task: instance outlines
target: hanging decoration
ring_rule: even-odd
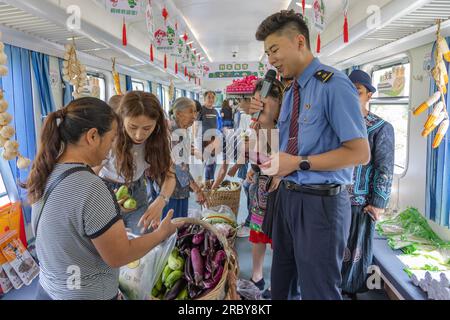
[[[317,45],[316,52],[319,53],[321,52],[321,39],[320,37],[325,28],[325,5],[323,1],[324,0],[314,0],[313,9],[314,7],[314,26],[318,33],[317,41]]]
[[[116,58],[112,58],[112,73],[114,82],[114,86],[116,95],[123,95],[122,90],[121,92],[120,76],[115,67],[116,63]]]
[[[150,52],[150,61],[154,63],[154,49],[153,45],[154,31],[154,22],[153,17],[152,0],[148,0],[148,1],[145,12],[146,23],[147,29],[150,39]]]
[[[76,49],[75,40],[73,40],[72,44],[66,44],[65,48],[66,52],[64,56],[63,69],[63,77],[64,81],[69,82],[75,88],[72,94],[75,99],[83,97],[90,96],[91,94],[87,87],[88,82],[87,77],[86,66],[82,65],[77,56]]]
[[[302,12],[303,18],[305,16],[306,2],[306,0],[302,0]]]
[[[348,43],[349,41],[349,31],[348,20],[348,16],[349,4],[350,0],[343,0],[343,4],[344,20],[343,33],[344,43]]]
[[[127,29],[126,25],[125,18],[123,18],[122,36],[122,42],[123,46],[127,46]]]
[[[151,39],[153,39],[154,33],[154,20],[153,15],[152,0],[148,0],[148,1],[145,12],[146,23],[148,34],[149,34]]]
[[[438,21],[436,46],[434,60],[435,58],[435,66],[432,71],[432,75],[438,89],[437,91],[412,112],[415,116],[419,115],[432,106],[434,107],[425,124],[422,136],[426,137],[438,127],[432,146],[435,149],[439,147],[448,131],[450,122],[445,98],[445,94],[447,93],[449,80],[446,62],[450,62],[450,50],[446,40],[440,33],[441,27],[441,21]]]
[[[163,25],[159,26],[156,30],[154,34],[156,49],[164,54],[164,68],[167,69],[167,59],[168,61],[167,55],[173,52],[175,45],[176,36],[175,29],[167,21],[169,14],[166,8],[164,7],[161,14],[164,21]]]
[[[142,14],[145,9],[145,0],[105,0],[105,6],[108,12],[113,15],[122,17],[122,45],[126,47],[128,43],[127,34],[127,22],[134,21],[140,19]]]
[[[150,61],[153,62],[154,62],[154,50],[153,43],[151,43],[150,46]]]
[[[181,58],[183,54],[184,46],[185,48],[184,36],[181,36],[179,33],[178,28],[178,24],[176,21],[175,26],[175,39],[176,45],[175,45],[173,50],[170,54],[171,57],[177,58]]]
[[[184,70],[184,76],[187,77],[188,75],[187,68],[185,65]]]
[[[11,140],[15,134],[15,130],[10,124],[13,119],[12,115],[7,112],[9,106],[8,102],[4,98],[4,92],[0,89],[0,147],[4,149],[2,155],[5,160],[9,161],[18,158],[16,165],[20,169],[25,169],[29,167],[31,163],[31,161],[20,154],[19,148],[19,144],[17,141]],[[6,66],[8,59],[7,55],[4,51],[4,46],[3,42],[0,42],[0,76],[6,76],[8,73],[8,67]],[[0,35],[1,38],[1,32]]]
[[[175,62],[175,74],[178,74],[178,63],[176,59]]]

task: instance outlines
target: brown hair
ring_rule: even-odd
[[[258,28],[256,34],[256,39],[259,41],[265,41],[268,36],[275,33],[280,33],[285,31],[292,30],[303,35],[306,39],[306,44],[308,49],[310,49],[310,36],[308,27],[301,14],[297,13],[293,10],[283,10],[270,16],[263,21]]]
[[[231,109],[230,105],[229,100],[227,100],[225,99],[222,104],[222,108],[226,108]]]
[[[282,103],[285,90],[285,85],[284,87],[283,83],[276,79],[275,79],[271,88],[268,94],[271,97],[280,100]],[[253,93],[253,95],[257,92],[262,90],[263,84],[264,82],[263,78],[256,83],[255,89]]]
[[[216,97],[216,93],[213,91],[206,91],[204,94],[204,98],[206,98],[209,94],[213,94],[214,96],[215,97]]]
[[[65,107],[58,111],[50,113],[47,117],[42,128],[39,148],[27,181],[22,187],[28,189],[28,199],[32,205],[41,199],[44,193],[48,178],[56,165],[58,159],[62,154],[66,145],[75,144],[80,140],[81,136],[92,128],[97,128],[100,137],[111,130],[113,122],[118,121],[118,117],[108,105],[101,100],[94,98],[87,97],[74,100]]]
[[[108,103],[112,109],[116,112],[118,111],[121,101],[123,97],[123,95],[114,95],[109,99]]]
[[[126,117],[138,117],[143,115],[157,122],[156,126],[153,132],[146,142],[145,149],[145,161],[151,165],[147,172],[150,178],[156,181],[161,185],[163,184],[167,173],[171,168],[172,164],[171,158],[170,139],[167,122],[163,110],[157,97],[153,94],[140,91],[131,91],[124,96],[121,102],[118,112],[123,122]],[[134,166],[133,157],[131,150],[133,143],[131,139],[126,132],[123,125],[122,128],[118,133],[115,146],[116,164],[118,173],[123,177],[127,184],[132,182],[134,171]]]
[[[268,96],[269,96],[275,99],[279,100],[279,104],[280,108],[283,101],[284,93],[286,89],[282,82],[278,81],[280,80],[275,79],[271,88],[268,94]],[[264,80],[262,79],[256,83],[255,91],[254,89],[253,95],[257,92],[261,91],[263,86]],[[281,110],[281,109],[278,110],[278,116]],[[277,119],[276,118],[275,123],[277,123]]]

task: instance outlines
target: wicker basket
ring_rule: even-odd
[[[212,208],[224,205],[229,207],[237,217],[239,212],[240,200],[242,186],[240,185],[239,189],[232,191],[205,190],[204,192],[206,199],[206,208]],[[231,182],[224,182],[222,186],[226,186]]]
[[[195,224],[200,225],[204,228],[216,235],[218,239],[222,245],[227,256],[224,267],[224,271],[222,277],[220,281],[214,289],[206,295],[202,296],[194,300],[223,300],[227,297],[231,296],[235,296],[234,291],[230,292],[229,288],[236,290],[236,288],[233,289],[233,283],[229,284],[230,279],[234,279],[234,276],[230,277],[229,275],[230,269],[234,274],[238,268],[236,265],[237,261],[234,251],[230,247],[228,241],[210,224],[206,222],[196,219],[190,218],[179,218],[172,220],[175,222],[183,222],[189,224]],[[152,296],[151,300],[159,300]]]

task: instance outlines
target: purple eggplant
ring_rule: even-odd
[[[209,232],[205,232],[204,238],[202,251],[201,252],[202,256],[206,257],[208,253],[209,237]]]
[[[224,262],[226,258],[226,254],[225,251],[221,250],[216,253],[213,261],[212,262],[212,269],[214,273],[219,267],[219,266],[223,266],[223,262]]]
[[[205,280],[203,282],[204,288],[207,289],[212,289],[216,287],[220,281],[222,277],[224,269],[223,266],[220,266],[217,271],[211,279]]]
[[[186,286],[186,280],[182,278],[180,278],[174,285],[165,295],[164,299],[167,300],[175,300],[178,295]]]
[[[205,269],[210,273],[212,274],[213,272],[213,263],[214,253],[213,251],[209,251],[207,256],[206,257]]]
[[[190,299],[194,299],[198,297],[203,293],[203,289],[200,288],[194,284],[189,282],[188,285],[188,291]]]
[[[202,257],[198,248],[193,248],[191,251],[191,258],[194,274],[195,285],[199,285],[203,279],[204,271],[204,266],[203,257]]]
[[[205,230],[203,229],[198,233],[193,236],[192,242],[194,245],[198,245],[202,244],[205,238]]]
[[[186,259],[185,261],[184,278],[190,283],[194,282],[193,271],[191,260],[190,254]]]

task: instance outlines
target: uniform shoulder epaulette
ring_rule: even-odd
[[[327,82],[333,77],[334,73],[329,71],[321,70],[314,75],[316,79],[317,79],[323,83],[325,83]]]

